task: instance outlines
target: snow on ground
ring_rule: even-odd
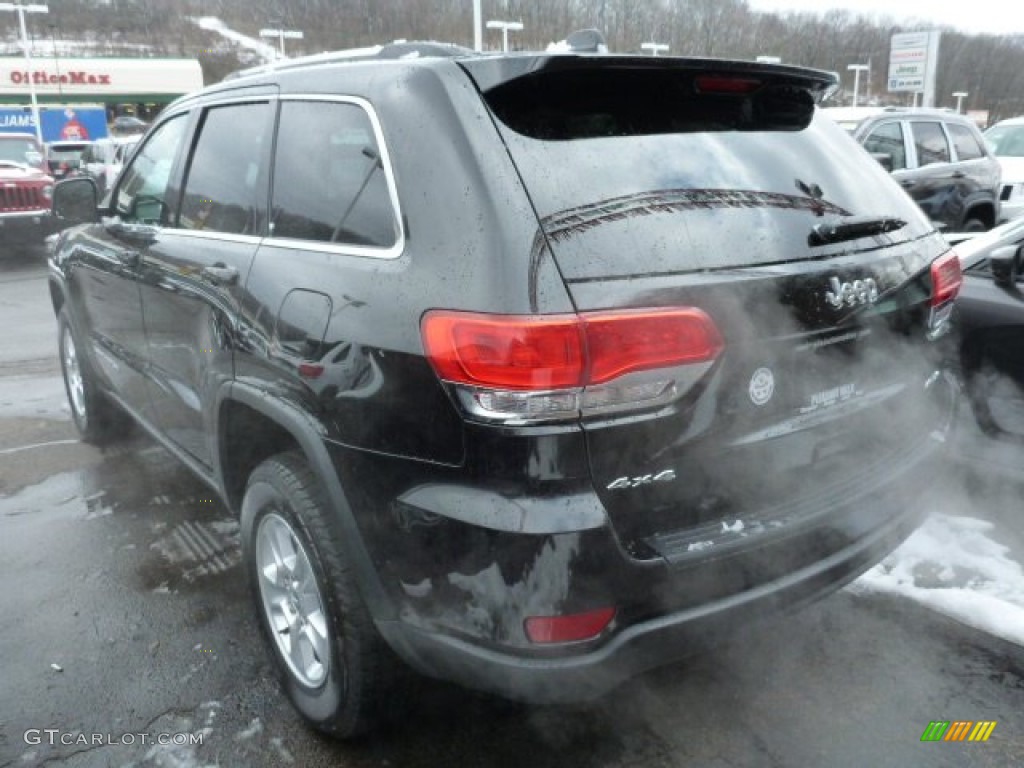
[[[1010,548],[994,540],[994,523],[969,517],[935,513],[897,550],[851,585],[849,589],[861,593],[885,593],[904,596],[973,627],[1024,646],[1024,567],[1012,556]]]
[[[201,17],[192,19],[200,28],[220,35],[241,47],[249,50],[257,54],[265,61],[272,61],[278,58],[277,47],[258,38],[254,38],[243,34],[231,29],[219,19],[215,17]]]

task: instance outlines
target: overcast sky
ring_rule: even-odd
[[[820,13],[832,8],[839,8],[872,15],[885,15],[899,21],[911,18],[932,21],[957,28],[965,33],[1024,34],[1024,1],[1020,0],[747,0],[752,9],[770,11],[809,11]]]

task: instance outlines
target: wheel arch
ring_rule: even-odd
[[[335,523],[338,527],[344,555],[351,566],[363,598],[375,622],[394,621],[398,614],[381,583],[323,440],[325,428],[308,413],[256,386],[235,381],[222,387],[217,404],[217,453],[224,497],[231,509],[240,514],[247,479],[258,464],[271,456],[288,451],[296,451],[303,456],[322,485]]]
[[[986,225],[986,229],[992,229],[996,224],[996,206],[991,200],[983,200],[968,204],[963,219],[964,223],[972,219],[977,219],[981,221]]]

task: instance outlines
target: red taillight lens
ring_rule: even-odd
[[[951,251],[933,262],[930,270],[933,289],[931,301],[931,306],[936,307],[956,298],[962,285],[962,273],[960,261],[955,252]]]
[[[692,307],[675,309],[585,313],[579,315],[529,316],[503,316],[435,310],[424,315],[422,329],[425,351],[438,374],[447,381],[475,386],[519,390],[562,389],[604,383],[629,373],[713,360],[723,348],[722,338],[710,317],[701,310]]]
[[[584,325],[590,368],[587,384],[600,384],[632,372],[707,361],[717,356],[723,345],[717,329],[707,314],[696,308],[617,313],[582,314],[581,318]]]
[[[426,354],[442,379],[458,383],[497,388],[535,390],[566,388],[580,386],[583,378],[584,356],[582,329],[575,315],[529,317],[489,315],[431,310],[423,317],[422,332]]]
[[[536,644],[561,643],[587,640],[598,636],[609,625],[615,614],[615,608],[607,607],[584,613],[559,616],[529,617],[524,621],[525,631],[530,641]]]

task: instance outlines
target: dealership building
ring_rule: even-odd
[[[181,58],[88,58],[34,57],[28,65],[23,57],[0,57],[0,104],[30,104],[30,88],[34,87],[38,103],[86,103],[107,105],[109,115],[131,113],[147,119],[179,96],[203,87],[203,77],[198,60]]]

